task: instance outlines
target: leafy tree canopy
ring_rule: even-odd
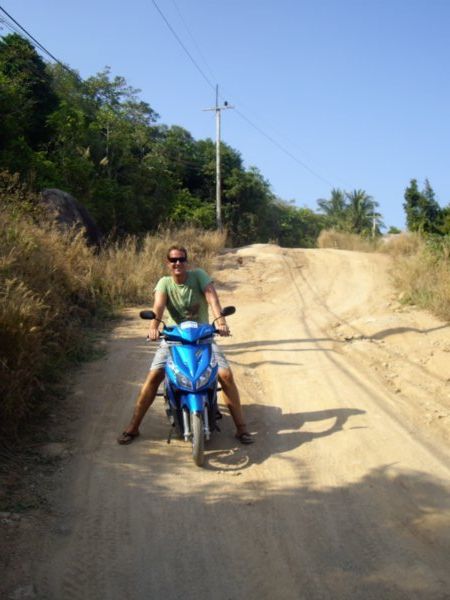
[[[365,191],[360,189],[349,192],[335,188],[331,192],[330,199],[319,199],[317,203],[321,212],[325,215],[327,226],[338,230],[362,235],[366,236],[371,235],[381,235],[381,230],[384,226],[381,215],[378,211],[378,203],[369,195]]]
[[[156,230],[160,225],[193,223],[208,228],[215,228],[216,164],[216,147],[211,139],[195,140],[189,131],[179,126],[168,126],[158,122],[159,116],[121,76],[112,76],[109,67],[85,80],[59,65],[47,65],[28,41],[15,34],[0,39],[0,168],[16,174],[36,193],[46,187],[58,187],[72,194],[87,208],[103,231],[118,235]],[[221,161],[223,220],[235,244],[272,241],[288,246],[313,246],[321,228],[329,225],[364,234],[371,230],[373,219],[380,225],[376,202],[361,189],[349,193],[332,189],[330,200],[319,200],[322,215],[275,198],[268,182],[256,168],[245,168],[240,153],[225,143],[221,143]]]
[[[440,233],[444,222],[444,215],[437,201],[436,201],[434,192],[428,180],[425,180],[425,184],[423,189],[419,191],[417,180],[412,178],[409,185],[405,190],[403,207],[405,211],[407,226],[410,231],[414,231],[422,233]]]

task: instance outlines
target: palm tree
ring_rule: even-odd
[[[381,214],[376,211],[378,204],[374,199],[363,190],[359,189],[345,194],[347,200],[346,211],[346,222],[348,231],[359,234],[368,235],[372,232],[372,235],[380,235],[380,228],[383,226]]]
[[[330,226],[337,229],[345,229],[346,214],[347,206],[346,208],[345,192],[337,188],[333,188],[331,191],[331,196],[330,200],[320,199],[317,202],[319,207],[326,216]]]

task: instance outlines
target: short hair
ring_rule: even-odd
[[[188,254],[186,248],[183,246],[178,244],[174,244],[168,249],[167,254],[167,259],[169,259],[171,251],[176,250],[184,253],[186,260],[188,259]]]

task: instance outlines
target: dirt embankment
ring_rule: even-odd
[[[229,600],[241,598],[443,599],[448,598],[450,541],[449,455],[450,391],[450,327],[425,313],[401,305],[389,282],[389,257],[332,250],[286,250],[270,245],[256,245],[223,254],[217,261],[216,280],[223,304],[235,304],[239,310],[229,320],[234,336],[223,342],[240,387],[248,423],[257,440],[251,448],[236,444],[229,416],[225,414],[221,433],[209,445],[205,469],[196,469],[183,442],[166,443],[167,429],[162,403],[156,403],[145,421],[139,439],[129,447],[118,447],[114,438],[127,421],[148,364],[149,350],[144,342],[145,326],[138,318],[138,310],[129,310],[107,341],[105,357],[84,367],[76,376],[68,405],[64,444],[43,451],[56,454],[51,471],[35,468],[46,506],[20,514],[11,513],[2,517],[2,554],[8,570],[2,584],[6,598],[85,599],[211,598]]]

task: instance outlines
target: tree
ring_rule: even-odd
[[[345,196],[345,192],[337,188],[333,188],[331,191],[331,196],[329,200],[323,199],[319,199],[317,202],[320,210],[326,215],[328,227],[339,229],[345,228],[346,218],[346,212],[347,208]]]
[[[346,212],[347,230],[353,233],[367,236],[371,234],[376,235],[380,235],[380,227],[383,226],[381,219],[381,214],[376,211],[378,204],[372,197],[367,194],[364,190],[358,189],[346,194],[347,202]]]
[[[33,152],[41,150],[50,141],[53,131],[47,119],[57,106],[58,100],[52,88],[50,76],[43,61],[29,42],[17,34],[11,34],[0,40],[0,137],[1,144],[0,166],[25,175],[29,173]]]
[[[315,247],[320,232],[325,226],[326,217],[316,214],[310,209],[297,207],[291,203],[278,199],[273,202],[268,211],[270,216],[271,226],[271,235],[269,239],[276,239],[281,246],[288,247]]]
[[[442,216],[440,228],[440,232],[444,235],[450,235],[450,203],[449,205],[443,208],[442,211]]]
[[[38,192],[44,187],[59,187],[72,194],[87,208],[103,231],[117,234],[140,233],[157,229],[163,223],[193,223],[209,228],[215,227],[216,177],[216,147],[212,139],[196,140],[182,127],[157,124],[158,115],[121,76],[112,77],[108,67],[84,81],[59,65],[46,65],[28,41],[14,34],[0,41],[0,167],[16,172]],[[221,142],[222,197],[224,223],[236,244],[277,239],[284,245],[313,245],[326,217],[285,203],[275,198],[268,182],[256,168],[245,169],[240,152]],[[345,193],[333,189],[331,201],[320,202],[331,223],[340,224],[347,208]]]
[[[405,190],[403,205],[406,215],[407,226],[410,231],[415,231],[421,233],[438,233],[440,228],[443,216],[441,208],[435,199],[434,192],[428,180],[425,180],[424,190],[420,191],[416,179],[412,179],[409,186]]]
[[[336,188],[331,191],[331,198],[328,200],[319,199],[318,202],[319,207],[326,217],[326,226],[339,230],[366,236],[371,234],[380,235],[380,230],[383,226],[381,214],[377,211],[378,203],[369,195],[363,190],[359,189],[348,192]]]
[[[267,227],[267,209],[274,197],[270,189],[270,184],[254,166],[247,170],[234,168],[224,181],[224,223],[229,229],[235,243],[240,244],[248,243],[260,239]]]

